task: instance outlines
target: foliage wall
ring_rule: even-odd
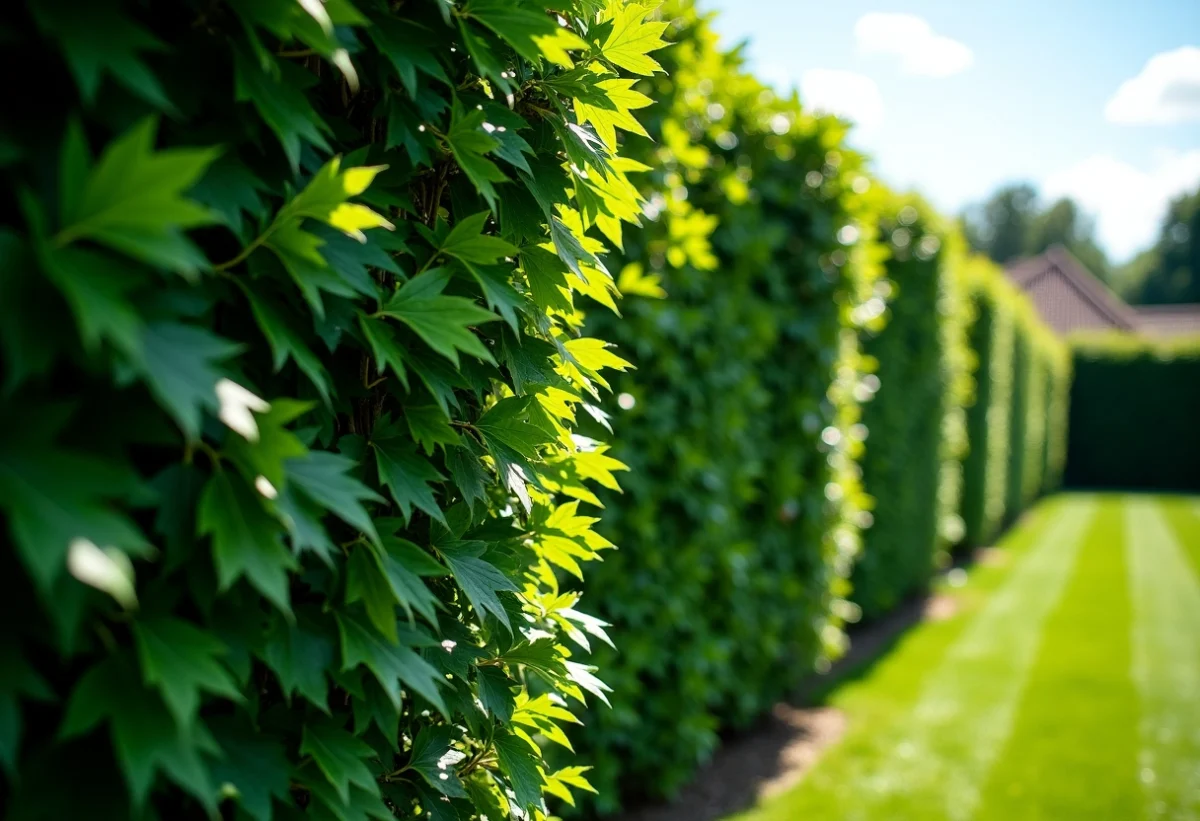
[[[1010,424],[1007,460],[1005,503],[1006,517],[1013,519],[1024,507],[1024,480],[1027,449],[1024,445],[1028,439],[1029,419],[1028,412],[1032,362],[1031,340],[1028,334],[1021,331],[1022,321],[1018,316],[1018,330],[1014,337],[1012,383],[1010,398]]]
[[[1014,346],[1014,315],[1013,296],[1002,279],[1003,274],[991,264],[979,258],[972,258],[968,272],[969,291],[978,316],[970,334],[970,346],[977,358],[976,397],[968,412],[969,452],[964,464],[964,481],[962,515],[964,523],[964,544],[977,546],[989,544],[999,532],[1005,518]]]
[[[863,447],[858,405],[875,383],[862,377],[856,329],[881,322],[883,300],[873,291],[875,269],[856,218],[854,186],[865,191],[860,158],[843,146],[845,126],[832,118],[815,119],[791,100],[779,99],[743,68],[739,54],[721,49],[707,19],[686,2],[668,2],[661,12],[673,45],[660,56],[668,72],[637,86],[655,101],[644,117],[655,144],[637,143],[637,158],[655,169],[642,178],[652,219],[625,247],[623,320],[593,314],[588,330],[616,341],[637,368],[613,382],[624,403],[610,407],[619,442],[612,453],[632,468],[621,496],[605,493],[604,532],[625,547],[588,574],[589,596],[618,639],[618,652],[601,649],[596,657],[612,690],[613,711],[589,714],[572,739],[592,764],[600,811],[612,810],[620,800],[674,793],[716,747],[721,729],[743,725],[759,716],[817,665],[840,652],[847,572],[857,546],[863,499],[855,462]]]
[[[865,351],[875,359],[880,388],[874,400],[864,408],[863,421],[869,433],[863,464],[864,487],[874,500],[873,525],[864,535],[864,547],[853,572],[853,598],[868,618],[884,613],[927,583],[944,544],[961,540],[962,523],[958,516],[963,460],[967,446],[965,407],[972,397],[972,355],[967,346],[967,334],[974,314],[963,281],[963,255],[956,237],[939,224],[938,218],[917,198],[883,195],[874,205],[879,234],[888,252],[885,281],[891,290],[886,328],[866,340]]]
[[[606,697],[583,652],[605,633],[560,584],[610,544],[594,530],[592,485],[615,486],[605,444],[572,434],[607,385],[601,371],[626,367],[601,338],[580,336],[584,296],[611,307],[617,290],[600,257],[640,210],[628,173],[642,167],[615,154],[617,129],[638,134],[636,78],[653,76],[664,24],[647,21],[648,8],[615,0],[563,0],[553,10],[529,1],[227,0],[144,3],[33,0],[5,9],[8,56],[39,93],[11,98],[0,128],[0,362],[0,598],[6,627],[0,649],[0,755],[8,813],[15,818],[387,818],[543,817],[543,797],[590,789],[581,766],[548,769],[543,746],[566,743],[567,704]]]
[[[1116,334],[1076,339],[1072,347],[1074,375],[1070,401],[1070,431],[1065,480],[1067,486],[1141,489],[1200,490],[1200,349],[1200,337],[1170,341],[1152,341]]]

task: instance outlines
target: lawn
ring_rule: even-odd
[[[1184,821],[1200,818],[1200,500],[1173,496],[1061,495],[1040,505],[955,587],[945,582],[936,592],[954,598],[953,616],[914,628],[881,659],[844,679],[824,700],[845,713],[850,727],[798,786],[737,817],[737,821],[854,821],[1039,821],[1165,819]]]

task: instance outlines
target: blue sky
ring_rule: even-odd
[[[765,80],[783,89],[795,84],[832,109],[848,111],[862,124],[852,141],[873,155],[880,174],[895,187],[916,187],[948,213],[983,198],[1002,182],[1028,179],[1050,195],[1072,194],[1096,217],[1100,241],[1119,262],[1152,241],[1167,198],[1200,183],[1200,0],[991,0],[901,0],[895,3],[855,0],[700,0],[702,8],[720,11],[716,25],[728,45],[747,39],[752,68]]]

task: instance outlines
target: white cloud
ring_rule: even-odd
[[[813,69],[803,72],[799,85],[802,104],[808,109],[837,115],[852,121],[865,129],[881,124],[884,114],[883,100],[876,83],[868,77],[854,72],[829,69]]]
[[[1109,122],[1129,125],[1170,124],[1200,119],[1200,47],[1186,46],[1172,51],[1160,53],[1152,57],[1137,76],[1123,83],[1106,105],[1105,116]]]
[[[1154,158],[1151,170],[1142,170],[1107,155],[1094,155],[1046,178],[1042,186],[1043,193],[1051,201],[1063,197],[1071,197],[1096,218],[1097,235],[1101,243],[1115,260],[1124,260],[1153,243],[1170,200],[1200,184],[1200,149],[1183,152],[1163,153]]]
[[[855,25],[855,35],[859,53],[865,55],[880,54],[900,57],[902,70],[909,74],[939,78],[947,77],[962,72],[973,64],[972,50],[962,43],[946,36],[936,34],[925,20],[913,14],[872,12],[862,16]]]

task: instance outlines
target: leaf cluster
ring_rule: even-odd
[[[584,766],[549,767],[543,748],[570,744],[562,727],[578,720],[565,706],[607,698],[585,653],[608,635],[562,585],[612,545],[594,530],[595,487],[617,488],[608,445],[575,432],[626,361],[581,329],[588,300],[614,310],[619,291],[603,260],[641,210],[639,193],[627,175],[643,168],[619,154],[625,134],[644,134],[634,112],[649,102],[629,90],[635,78],[655,73],[663,28],[642,5],[621,0],[566,0],[552,8],[527,0],[233,0],[154,3],[30,0],[5,15],[9,57],[39,89],[39,106],[17,99],[0,127],[0,470],[0,585],[7,628],[0,649],[0,763],[12,817],[266,818],[544,818],[547,794],[566,801],[591,788]]]
[[[590,717],[571,737],[595,766],[591,779],[601,792],[592,809],[611,812],[621,801],[676,792],[717,744],[720,731],[756,720],[795,681],[840,652],[848,575],[865,502],[856,468],[862,449],[859,403],[870,393],[858,333],[882,320],[866,311],[880,270],[859,190],[867,182],[861,157],[843,144],[847,125],[829,117],[814,117],[793,99],[781,99],[745,69],[737,52],[720,47],[709,21],[688,2],[667,2],[659,11],[672,45],[658,56],[667,70],[632,87],[654,101],[641,118],[654,143],[631,143],[632,157],[652,169],[639,179],[649,218],[621,253],[622,321],[593,312],[588,333],[617,341],[638,368],[612,383],[622,401],[606,405],[618,436],[613,455],[633,468],[621,494],[604,493],[603,527],[614,540],[638,547],[611,555],[587,576],[586,589],[595,589],[597,614],[612,624],[621,652],[596,655],[613,690],[614,710]]]

